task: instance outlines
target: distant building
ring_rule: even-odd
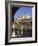
[[[16,18],[16,19],[13,25],[12,24],[12,28],[15,28],[16,24],[17,23],[15,22],[20,23],[21,29],[25,28],[26,29],[32,29],[32,18],[29,16],[23,16]],[[13,33],[15,35],[12,35],[13,37],[17,36],[15,34],[15,29]],[[22,29],[21,34],[23,34],[23,30]],[[18,33],[18,32],[17,31],[17,33]]]

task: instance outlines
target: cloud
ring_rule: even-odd
[[[30,14],[26,14],[25,17],[26,15],[29,20],[30,18],[32,17],[28,15]]]

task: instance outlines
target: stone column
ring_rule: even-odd
[[[23,26],[21,24],[21,35],[23,35]]]
[[[12,26],[13,30],[12,37],[13,37],[17,36],[15,34],[15,25],[13,24]]]

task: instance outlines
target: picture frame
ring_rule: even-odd
[[[5,31],[5,45],[9,45],[9,44],[23,44],[23,43],[34,43],[37,42],[37,3],[35,2],[10,1],[10,2],[5,2],[5,12],[6,12],[6,31]],[[22,11],[21,12],[19,12],[19,14],[16,13],[16,11],[18,11],[19,8],[21,9],[21,7],[24,8],[22,9],[24,11],[23,9],[25,9],[26,10],[25,12],[27,11],[27,14],[29,12],[29,15],[31,15],[32,20],[30,19],[32,23],[32,27],[31,28],[32,30],[31,30],[32,32],[29,33],[26,33],[25,35],[22,35],[21,38],[19,34],[16,34],[12,36],[12,31],[11,31],[13,27],[12,27],[12,24],[14,23],[14,13],[16,15],[16,14],[20,16],[20,13],[23,13]],[[25,23],[21,25],[24,25],[25,24],[25,26],[27,26],[26,29],[28,26]],[[28,15],[27,15],[26,18],[29,18],[29,17],[27,17]],[[15,21],[18,21],[15,19]],[[28,10],[26,10],[27,8]],[[15,16],[16,18],[17,16]],[[22,20],[24,22],[23,19]],[[30,14],[30,13],[32,13]],[[29,34],[27,35],[27,34]],[[26,9],[25,9],[26,8]],[[32,14],[32,15],[31,14]],[[21,22],[22,23],[22,22]],[[15,25],[15,24],[14,24]],[[16,30],[15,30],[16,31]],[[18,31],[17,31],[18,32]],[[29,32],[29,31],[28,31]],[[29,36],[28,36],[29,35]],[[12,36],[12,37],[11,36]],[[14,36],[14,37],[13,37]]]

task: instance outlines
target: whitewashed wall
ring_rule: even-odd
[[[38,2],[37,4],[37,43],[38,41]]]

